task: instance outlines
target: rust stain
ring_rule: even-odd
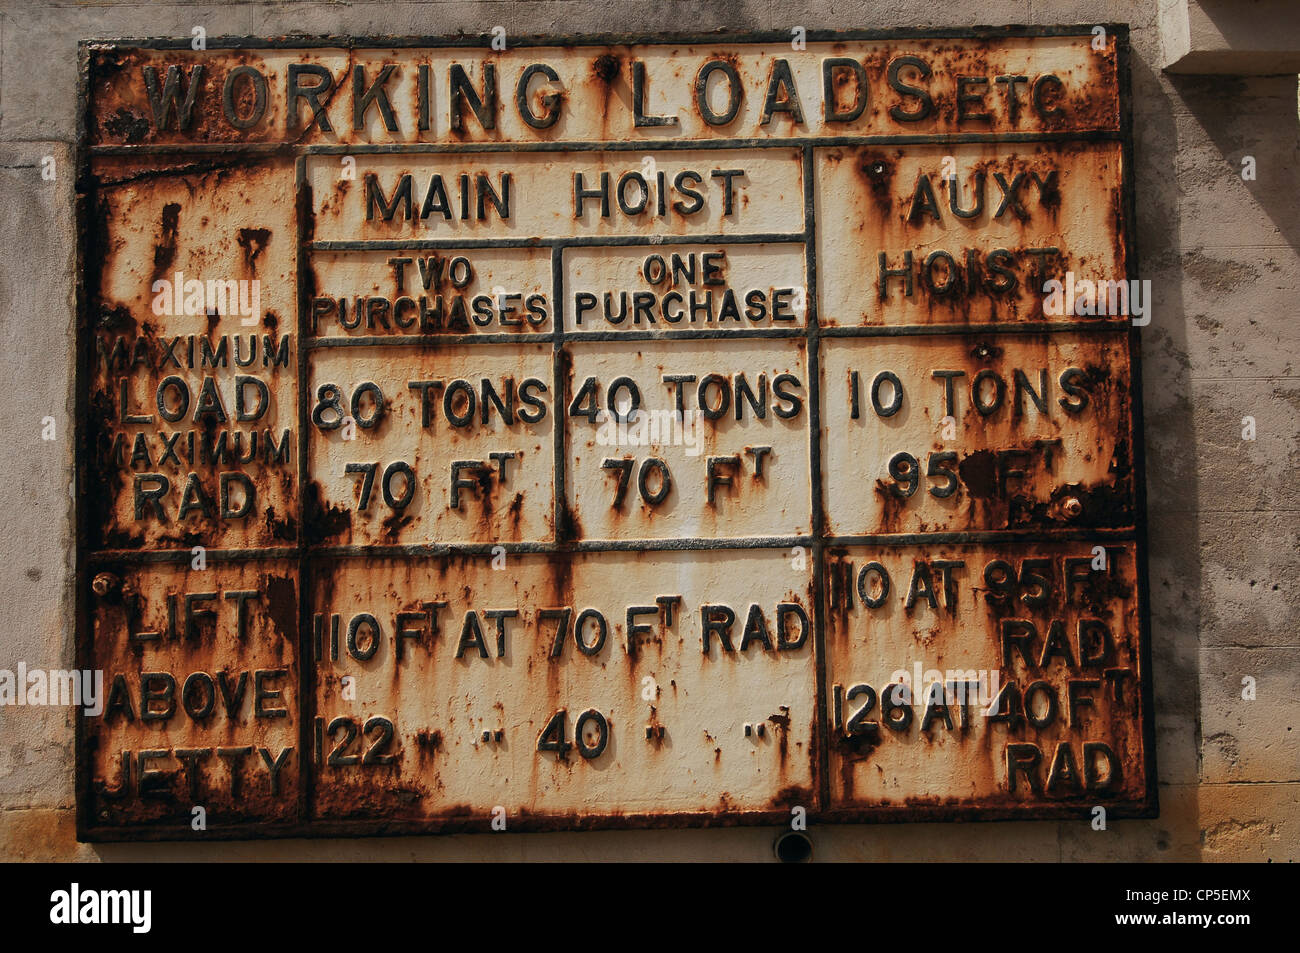
[[[1042,283],[1065,275],[1126,276],[1116,46],[1081,60],[1051,40],[1011,32],[986,38],[836,39],[805,51],[673,41],[667,57],[630,45],[409,52],[359,42],[344,49],[147,50],[92,44],[87,78],[89,159],[79,182],[84,277],[78,441],[87,610],[78,642],[106,677],[107,715],[85,723],[78,786],[92,836],[172,836],[188,826],[192,804],[209,804],[222,835],[493,830],[498,800],[510,831],[788,822],[793,807],[827,820],[1045,815],[1098,802],[1142,810],[1147,789],[1137,533],[1140,445],[1132,427],[1132,362],[1123,319],[1049,314]],[[922,693],[969,669],[1005,688],[1000,720]],[[737,96],[737,116],[713,126],[694,84],[708,62]],[[595,148],[428,154],[406,145],[587,142]],[[815,189],[813,243],[732,241],[733,236],[803,234],[805,175]],[[824,55],[844,56],[833,105],[817,102]],[[990,136],[883,148],[858,135]],[[788,137],[778,148],[709,151],[711,140]],[[873,381],[884,370],[898,378],[898,406],[885,414]],[[885,702],[901,671],[921,683],[905,705]],[[1023,322],[1074,323],[1088,331],[999,332]],[[515,86],[532,61],[556,69],[543,86]],[[1008,133],[1079,133],[1079,141],[1006,141]],[[624,398],[656,428],[629,437]],[[593,213],[574,214],[579,173]],[[396,144],[394,152],[301,149]],[[562,110],[551,127],[534,120],[553,102]],[[1096,570],[1095,535],[1110,563]]]

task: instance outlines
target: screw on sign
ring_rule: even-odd
[[[104,714],[82,717],[78,759],[79,836],[94,840],[192,837],[199,804],[207,837],[742,824],[790,825],[777,856],[809,857],[806,823],[868,820],[1132,816],[1155,811],[1136,323],[1106,300],[1133,281],[1126,30],[1108,26],[1100,49],[1087,29],[976,30],[963,37],[861,33],[608,39],[512,39],[489,50],[350,38],[221,45],[85,43],[78,405],[79,666],[105,671]],[[1086,308],[1058,307],[1045,291],[1095,289]]]

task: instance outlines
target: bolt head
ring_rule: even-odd
[[[120,581],[117,576],[112,573],[106,572],[102,572],[95,575],[92,581],[92,589],[96,595],[103,597],[108,595],[116,590],[120,586]]]

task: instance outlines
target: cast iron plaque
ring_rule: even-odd
[[[79,717],[78,831],[89,840],[941,819],[1149,816],[1155,809],[1137,332],[1151,304],[1135,280],[1126,27],[1086,28],[656,37],[216,40],[84,43],[79,215],[77,642],[80,668],[104,672],[102,710]]]

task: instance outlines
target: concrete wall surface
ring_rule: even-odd
[[[541,0],[158,2],[3,0],[0,4],[0,232],[7,236],[0,269],[0,619],[0,668],[73,668],[72,428],[75,234],[72,175],[78,39],[120,37],[222,35],[484,33],[501,24],[508,34],[861,28],[1128,22],[1132,28],[1139,272],[1155,289],[1153,321],[1142,330],[1159,819],[1114,821],[1098,832],[1086,820],[814,827],[815,858],[823,860],[1118,860],[1293,861],[1300,858],[1300,380],[1300,323],[1292,310],[1300,293],[1300,140],[1296,76],[1164,75],[1157,3],[1113,0],[720,0]],[[0,860],[770,860],[775,832],[767,828],[151,844],[81,844],[75,840],[72,708],[0,708]],[[46,417],[54,417],[58,440],[40,439]],[[47,155],[58,172],[53,182],[40,174]],[[1254,439],[1242,439],[1246,417],[1254,420]],[[1242,698],[1246,678],[1254,679],[1255,698]],[[1240,174],[1247,156],[1253,157],[1254,178]]]

